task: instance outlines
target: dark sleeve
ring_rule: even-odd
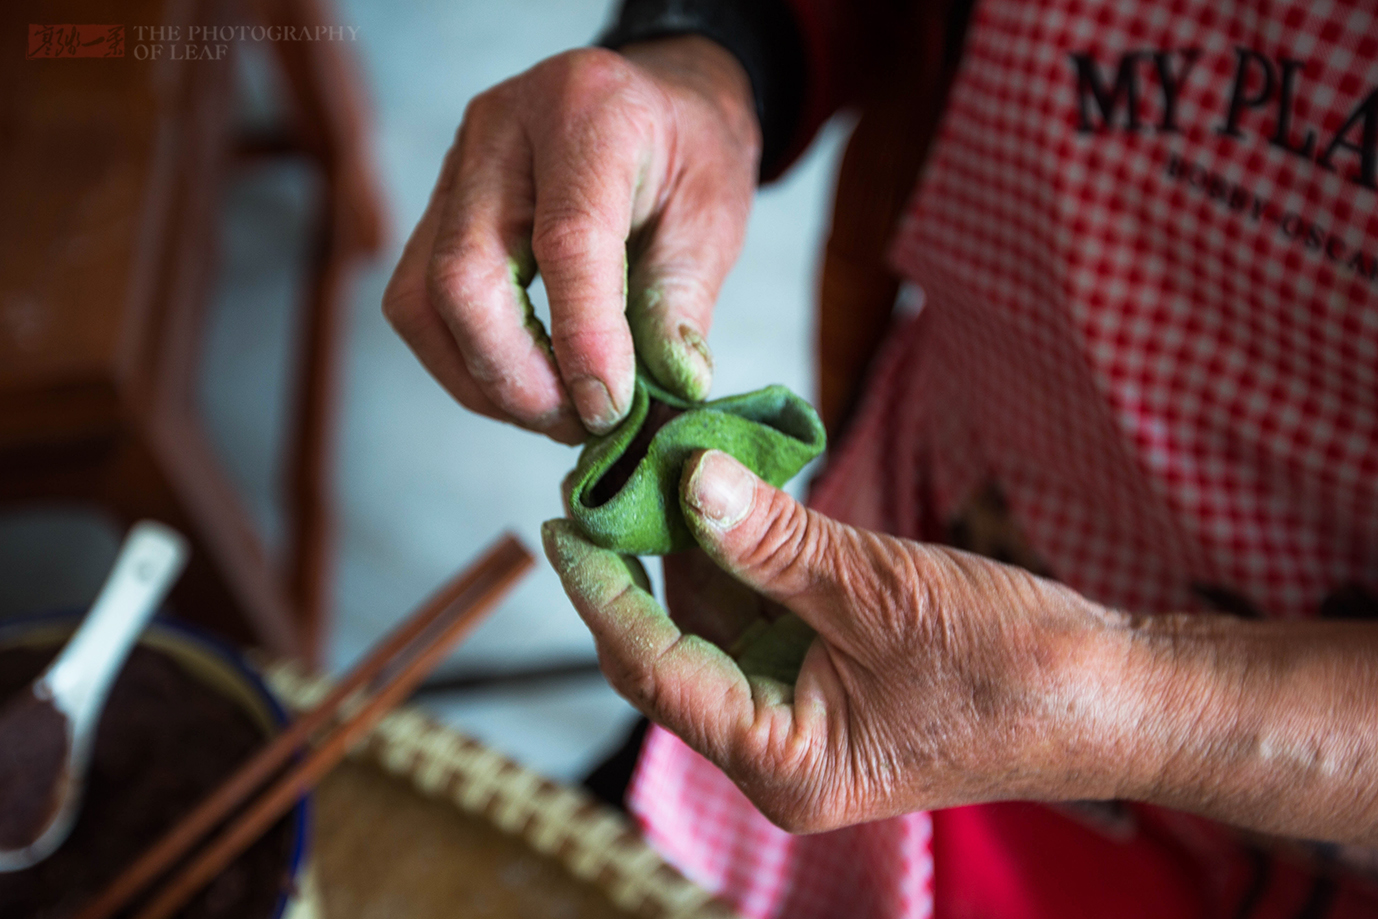
[[[956,63],[973,0],[623,0],[615,22],[599,43],[613,49],[634,42],[685,34],[699,34],[722,45],[740,61],[751,82],[763,137],[761,177],[764,182],[777,177],[806,149],[821,125],[840,109],[857,106],[878,93],[903,70],[915,66],[915,30],[935,30],[948,72]]]
[[[780,174],[807,142],[797,143],[804,119],[811,77],[805,42],[788,0],[624,0],[612,28],[598,40],[603,47],[616,48],[635,42],[686,34],[700,35],[720,44],[738,59],[751,82],[763,141],[761,172],[763,182]]]
[[[822,124],[842,108],[865,108],[869,101],[893,96],[895,86],[913,86],[924,91],[943,91],[943,85],[919,86],[909,77],[927,64],[918,56],[937,51],[944,73],[950,75],[961,53],[967,22],[976,0],[787,0],[801,45],[805,74],[799,112],[790,136],[782,145],[784,165],[789,163],[806,148]]]

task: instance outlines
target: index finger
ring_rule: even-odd
[[[427,292],[434,308],[450,330],[470,376],[491,402],[519,424],[538,430],[550,430],[571,422],[570,406],[543,329],[533,313],[525,291],[534,271],[528,243],[534,206],[530,147],[520,128],[509,119],[488,112],[485,107],[493,103],[475,100],[457,139],[452,190],[442,203],[427,269]]]
[[[752,758],[753,737],[787,734],[793,724],[791,688],[771,679],[749,679],[726,653],[703,637],[684,634],[649,593],[640,587],[621,557],[584,540],[569,520],[548,521],[541,530],[545,549],[577,611],[594,636],[604,673],[615,689],[639,709],[725,769]]]

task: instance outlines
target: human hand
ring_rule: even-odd
[[[566,521],[551,521],[543,530],[546,552],[595,640],[609,682],[640,709],[723,769],[768,818],[792,832],[818,831],[917,810],[995,800],[1128,799],[1172,807],[1271,834],[1378,848],[1378,627],[1368,622],[1264,622],[1197,614],[1132,615],[1098,606],[1065,586],[977,556],[850,528],[805,508],[722,453],[707,450],[687,462],[680,494],[684,516],[703,551],[666,560],[673,619],[651,597],[634,561],[591,545]],[[794,677],[762,643],[774,636],[798,638],[803,624],[815,631]]]
[[[589,47],[560,54],[472,99],[423,216],[408,242],[383,298],[384,313],[427,368],[456,399],[474,411],[574,443],[612,429],[631,406],[635,363],[633,347],[662,384],[690,400],[706,398],[713,373],[706,338],[720,284],[740,251],[756,179],[760,140],[750,83],[735,57],[708,39],[689,35],[629,46],[620,53]],[[525,290],[538,270],[544,280],[552,313],[549,338],[534,317]]]
[[[608,680],[632,703],[722,768],[768,817],[791,831],[817,831],[925,808],[1004,798],[1092,797],[1112,791],[1113,772],[1095,775],[1065,754],[1082,722],[1067,716],[1066,705],[1086,695],[1069,664],[1100,647],[1092,638],[1117,617],[1062,586],[978,557],[854,529],[812,512],[755,477],[728,455],[709,450],[688,462],[681,492],[685,516],[705,552],[666,557],[666,579],[673,619],[638,585],[625,559],[587,543],[566,521],[553,521],[544,529],[546,552],[595,638]],[[755,623],[796,617],[816,632],[792,686],[766,675],[779,670],[779,661],[740,645]],[[737,662],[723,650],[736,645],[746,652]]]

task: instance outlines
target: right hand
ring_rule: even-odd
[[[970,555],[849,527],[806,508],[725,453],[709,450],[688,459],[678,492],[685,521],[702,551],[665,556],[667,610],[655,601],[636,562],[595,545],[569,520],[549,521],[542,530],[546,553],[596,643],[601,666],[611,685],[636,707],[722,769],[767,817],[790,832],[815,832],[920,810],[993,800],[1115,798],[1153,757],[1125,760],[1126,751],[1147,754],[1152,748],[1140,734],[1149,720],[1131,690],[1140,671],[1124,669],[1125,616],[1022,570]],[[758,618],[773,623],[764,634],[750,630]]]
[[[590,47],[560,54],[472,99],[423,216],[410,238],[384,295],[383,312],[433,375],[462,405],[573,444],[612,429],[631,407],[635,366],[634,350],[662,384],[691,400],[706,397],[713,373],[706,338],[720,284],[741,249],[758,169],[760,135],[749,81],[734,56],[708,39],[687,35],[629,46],[620,53]],[[544,280],[552,313],[549,340],[531,312],[525,289],[538,270]]]

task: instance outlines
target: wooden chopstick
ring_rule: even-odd
[[[372,686],[374,695],[273,784],[162,889],[136,919],[170,916],[274,823],[345,755],[350,746],[407,696],[464,633],[471,629],[534,562],[530,553],[514,536],[506,535],[471,566],[437,592],[415,613],[388,635],[320,704],[297,720],[176,825],[79,912],[73,919],[109,919],[178,861],[245,800],[280,770],[319,729],[333,721],[342,705],[355,691]]]
[[[165,871],[294,756],[310,737],[335,717],[337,710],[353,693],[376,678],[398,654],[440,618],[494,565],[494,560],[513,538],[509,536],[436,592],[413,614],[392,630],[315,708],[299,717],[184,818],[177,823],[81,911],[74,919],[104,919],[115,914]]]

